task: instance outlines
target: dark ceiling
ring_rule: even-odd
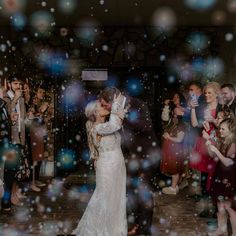
[[[25,9],[21,9],[28,19],[34,11],[45,10],[50,12],[53,7],[53,14],[57,26],[76,26],[79,21],[84,18],[91,17],[102,25],[120,25],[124,26],[137,25],[153,26],[152,17],[154,12],[161,7],[169,7],[173,10],[176,17],[176,25],[186,26],[189,25],[195,25],[199,26],[202,25],[206,26],[213,25],[234,25],[236,22],[235,8],[232,12],[232,4],[230,5],[230,1],[224,0],[216,0],[214,5],[209,10],[194,10],[189,8],[184,4],[184,0],[75,0],[76,5],[73,11],[66,13],[60,10],[59,4],[60,0],[25,0]],[[4,8],[0,12],[0,25],[8,26],[10,22],[9,15],[4,17]],[[5,1],[10,1],[14,2],[14,0],[0,0],[0,3]],[[206,0],[204,1],[208,2],[211,0]],[[201,2],[204,0],[197,0]]]

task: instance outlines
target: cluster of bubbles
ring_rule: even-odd
[[[71,188],[69,191],[68,195],[68,199],[73,200],[79,201],[80,204],[83,203],[87,203],[89,200],[93,191],[94,187],[92,187],[87,184],[82,184],[82,185],[75,187]],[[78,206],[81,207],[80,205]]]
[[[199,56],[192,59],[192,61],[184,60],[185,59],[177,60],[172,60],[172,61],[169,65],[169,70],[176,74],[180,78],[184,81],[187,81],[191,79],[196,76],[201,76],[207,79],[217,79],[221,77],[223,75],[224,71],[224,63],[221,58],[217,57],[212,57],[204,58]],[[169,83],[174,82],[174,77],[172,74],[172,79],[170,82],[170,77],[168,77],[168,81]]]
[[[47,71],[52,74],[64,74],[66,70],[66,55],[60,52],[55,52],[49,49],[40,49],[36,56],[38,61],[38,64]]]
[[[86,103],[85,94],[84,88],[83,87],[81,83],[77,81],[74,81],[70,83],[63,89],[62,94],[62,105],[69,109],[75,107],[84,108]]]
[[[16,214],[15,212],[15,217],[18,223],[19,222],[26,222],[30,220],[30,213],[28,208],[24,207],[20,207],[19,209],[18,207]]]
[[[69,233],[69,229],[71,229],[71,222],[67,221],[63,222],[61,221],[49,220],[51,221],[44,222],[44,223],[39,225],[41,235],[59,235],[62,231],[64,235],[65,234]]]
[[[81,61],[77,59],[70,59],[70,57],[68,53],[67,52],[55,51],[48,49],[39,49],[41,50],[37,50],[36,55],[37,56],[35,56],[40,67],[44,69],[49,73],[53,75],[64,76],[68,76],[66,75],[72,76],[76,75],[77,76],[81,70],[83,66],[83,63],[79,62]]]
[[[170,60],[168,65],[170,74],[167,79],[170,84],[176,81],[176,75],[184,81],[189,80],[196,76],[202,76],[208,79],[216,79],[223,75],[224,71],[224,64],[223,60],[219,57],[212,57],[210,56],[206,57],[202,55],[207,48],[209,46],[210,42],[207,36],[201,32],[193,32],[186,38],[186,43],[190,51],[193,55],[191,61],[183,55],[179,55],[174,59]],[[228,32],[225,36],[225,40],[229,42],[233,40],[233,34]]]
[[[160,152],[157,148],[153,149],[153,151],[150,151],[148,159],[140,160],[136,158],[130,158],[130,159],[127,164],[127,169],[128,169],[130,173],[135,173],[141,169],[146,171],[156,167],[159,165],[161,157]],[[140,152],[142,151],[142,147],[140,145],[138,148],[137,146],[137,151]],[[135,178],[131,180],[135,182],[133,183],[138,183],[136,182],[137,178],[136,180]]]
[[[76,164],[76,159],[77,157],[75,151],[74,151],[70,149],[62,149],[58,154],[56,158],[57,163],[57,167],[60,169],[65,169],[63,170],[69,169],[73,169]]]
[[[54,179],[51,184],[48,185],[47,195],[49,199],[50,198],[52,202],[55,202],[58,196],[59,197],[60,197],[62,193],[63,181],[55,179]]]

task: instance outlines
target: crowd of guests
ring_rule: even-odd
[[[218,223],[218,228],[210,235],[227,235],[227,219],[229,215],[232,231],[232,235],[236,235],[236,211],[235,213],[236,201],[236,121],[235,117],[236,111],[236,107],[235,88],[233,84],[225,84],[221,85],[216,82],[208,82],[204,87],[197,81],[193,81],[188,85],[188,89],[183,94],[175,91],[174,96],[164,100],[164,106],[162,111],[163,133],[161,171],[172,178],[171,186],[165,187],[162,190],[164,194],[178,194],[179,190],[187,186],[190,181],[186,181],[189,176],[196,180],[191,184],[201,190],[189,197],[193,197],[197,200],[201,199],[210,199],[216,207],[217,211],[216,215]],[[208,217],[211,213],[214,217],[214,211],[210,213],[209,209],[205,209],[198,215],[201,217]]]
[[[233,235],[236,235],[236,190],[236,121],[235,117],[236,107],[235,88],[233,84],[225,84],[221,85],[216,82],[209,82],[203,87],[199,81],[192,81],[184,92],[175,91],[173,95],[165,99],[161,117],[163,125],[162,158],[160,168],[161,172],[171,177],[171,185],[163,188],[162,193],[176,195],[183,188],[189,185],[189,177],[194,180],[192,186],[200,187],[201,191],[196,192],[192,195],[196,200],[201,198],[210,199],[215,205],[217,210],[218,228],[212,235],[222,235],[227,233],[227,217],[230,217]],[[40,86],[32,91],[28,83],[21,80],[18,75],[8,77],[7,89],[0,86],[0,165],[2,176],[0,174],[0,194],[2,191],[2,212],[9,213],[12,209],[12,205],[18,205],[25,196],[23,192],[30,191],[40,192],[45,183],[39,181],[40,169],[45,156],[45,149],[48,138],[48,127],[53,116],[53,110],[47,97],[45,89]],[[139,140],[136,135],[134,139],[132,151],[137,149]],[[198,215],[207,216],[211,213],[206,209]],[[144,141],[142,135],[140,146],[142,146]],[[140,150],[138,154],[133,156],[140,156]],[[140,108],[140,104],[134,106]]]
[[[23,81],[18,75],[9,76],[6,86],[0,86],[0,167],[1,179],[0,186],[2,198],[1,207],[2,212],[7,214],[12,212],[12,205],[21,205],[21,201],[25,198],[25,192],[28,191],[40,192],[42,187],[47,185],[39,180],[40,170],[42,162],[45,158],[45,150],[47,141],[48,131],[47,127],[53,116],[53,110],[50,104],[50,99],[47,98],[45,89],[41,86],[31,89],[29,84],[27,81]]]

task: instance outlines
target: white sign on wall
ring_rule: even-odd
[[[85,81],[106,81],[108,78],[108,70],[106,69],[86,69],[82,71],[82,80]]]

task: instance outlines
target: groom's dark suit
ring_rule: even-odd
[[[151,228],[153,212],[153,197],[150,183],[154,173],[157,171],[159,163],[159,156],[157,139],[153,129],[149,111],[147,105],[142,101],[136,98],[128,97],[126,103],[130,105],[128,113],[123,123],[124,131],[123,145],[128,149],[127,168],[127,183],[128,205],[128,219],[134,219],[134,224],[139,224],[139,234],[151,235]]]

